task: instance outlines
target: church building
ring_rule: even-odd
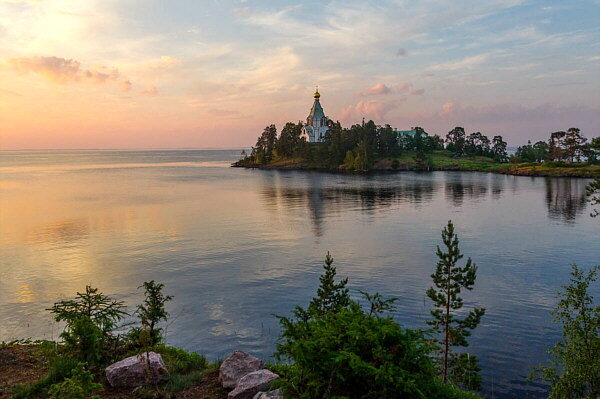
[[[328,119],[325,115],[322,107],[320,103],[320,95],[317,88],[316,92],[314,94],[314,102],[306,121],[306,123],[303,129],[303,133],[308,137],[308,141],[312,143],[319,142],[323,142],[325,134],[328,130],[327,123]]]

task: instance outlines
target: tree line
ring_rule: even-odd
[[[527,145],[518,147],[514,157],[514,161],[519,162],[545,162],[549,161],[560,162],[581,162],[584,158],[590,163],[598,163],[600,160],[600,137],[596,137],[589,141],[581,132],[579,128],[571,128],[566,131],[559,131],[551,133],[548,141],[539,141],[533,144],[529,140]]]
[[[507,152],[507,143],[500,134],[491,138],[480,132],[467,133],[463,127],[455,127],[443,137],[436,134],[430,134],[421,127],[413,127],[411,131],[399,132],[389,125],[379,126],[371,120],[344,129],[339,122],[328,121],[328,129],[322,143],[308,143],[302,134],[303,124],[289,122],[285,124],[278,136],[276,125],[268,125],[259,137],[250,154],[243,153],[242,164],[253,164],[264,165],[276,160],[298,158],[326,168],[337,168],[342,165],[349,169],[366,170],[378,159],[387,158],[396,158],[406,153],[414,153],[417,163],[428,163],[428,155],[436,151],[447,150],[454,158],[467,157],[487,157],[499,163],[511,162],[515,163],[530,162],[580,162],[585,159],[588,163],[598,163],[600,158],[600,136],[588,141],[578,128],[571,128],[566,131],[553,132],[548,140],[520,146],[514,155],[509,156]]]

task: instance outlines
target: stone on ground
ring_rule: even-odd
[[[168,374],[166,366],[160,354],[153,352],[146,352],[142,354],[126,358],[109,366],[105,370],[106,376],[111,386],[116,387],[136,387],[144,385],[148,383],[157,383],[165,379]]]
[[[260,391],[268,391],[273,381],[279,378],[279,376],[266,369],[255,371],[248,374],[241,378],[235,389],[228,394],[228,399],[252,399]]]
[[[247,374],[261,369],[262,365],[262,361],[261,360],[242,351],[236,351],[224,361],[220,367],[219,380],[223,387],[228,389],[235,388],[242,377],[243,377]]]
[[[259,392],[252,398],[255,399],[284,399],[281,389],[277,389],[272,391],[266,392]]]

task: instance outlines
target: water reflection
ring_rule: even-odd
[[[269,171],[262,174],[260,192],[262,200],[267,209],[295,213],[307,210],[313,225],[314,234],[318,237],[323,235],[323,221],[326,216],[357,209],[366,215],[372,215],[383,210],[407,204],[418,208],[435,200],[439,195],[443,195],[447,202],[458,208],[462,207],[465,200],[476,201],[488,198],[495,200],[500,198],[505,188],[507,176],[462,173],[448,174],[433,174],[413,173],[372,175],[366,176],[328,174]],[[512,191],[519,190],[516,185]]]
[[[550,219],[563,221],[569,223],[573,223],[577,217],[584,213],[585,208],[587,204],[585,193],[585,187],[589,181],[583,179],[561,178],[546,178],[545,183],[546,193],[545,197],[548,210],[548,215]]]
[[[477,199],[484,198],[488,192],[490,183],[489,179],[482,179],[481,176],[474,176],[470,173],[452,175],[452,178],[445,182],[445,193],[446,199],[456,207],[462,207],[465,196],[469,199]],[[497,199],[501,194],[503,189],[502,179],[492,178],[494,182],[493,186],[494,195]]]
[[[422,179],[418,175],[406,176],[368,176],[334,175],[319,173],[272,172],[263,174],[261,181],[262,185],[260,193],[265,206],[269,209],[276,209],[280,206],[287,212],[297,212],[306,209],[309,213],[315,235],[319,237],[323,235],[323,221],[326,216],[343,212],[349,210],[358,209],[367,215],[399,205],[407,203],[418,206],[431,201],[435,195],[436,191],[440,189],[439,184],[431,179]]]

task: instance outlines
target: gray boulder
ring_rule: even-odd
[[[168,373],[166,366],[160,354],[153,352],[146,352],[142,354],[126,358],[109,366],[105,370],[106,376],[111,386],[116,387],[136,387],[144,385],[148,383],[157,383],[163,380],[167,377]]]
[[[230,389],[236,387],[241,378],[247,374],[262,369],[262,362],[261,360],[242,351],[236,351],[224,361],[220,367],[219,375],[218,379],[224,388]]]
[[[235,389],[228,394],[228,399],[252,399],[260,391],[268,391],[272,382],[280,377],[279,376],[266,369],[261,370],[255,371],[248,374],[241,378]]]
[[[252,398],[255,399],[284,399],[281,389],[277,389],[269,392],[259,392]]]

